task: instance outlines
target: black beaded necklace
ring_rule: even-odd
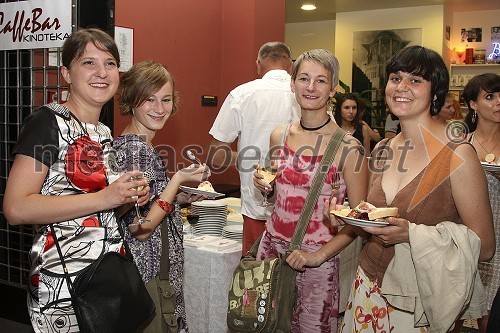
[[[311,128],[307,127],[302,124],[302,119],[300,119],[300,124],[301,128],[307,131],[313,131],[318,130],[322,128],[328,124],[331,120],[331,119],[332,118],[328,117],[326,122],[324,124],[317,127]]]

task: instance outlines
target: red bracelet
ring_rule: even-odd
[[[171,214],[174,211],[175,207],[174,205],[160,198],[159,198],[155,200],[155,201],[161,209],[162,208],[167,214],[167,215]]]

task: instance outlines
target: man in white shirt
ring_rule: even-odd
[[[240,186],[242,205],[242,214],[244,219],[243,232],[243,255],[247,252],[265,229],[265,222],[270,215],[272,207],[261,207],[257,204],[263,201],[263,195],[253,186],[253,179],[254,165],[258,164],[261,156],[265,157],[269,150],[270,135],[273,129],[282,124],[288,123],[300,118],[300,109],[290,88],[290,74],[292,67],[291,51],[286,44],[279,42],[270,42],[265,44],[260,48],[256,62],[259,79],[242,84],[231,91],[224,102],[212,127],[209,132],[213,137],[210,154],[213,164],[217,166],[224,166],[233,165],[237,160],[240,179]],[[231,151],[230,144],[238,137],[237,152]]]

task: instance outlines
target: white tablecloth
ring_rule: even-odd
[[[200,248],[185,246],[184,290],[185,296],[187,321],[191,333],[228,333],[226,321],[228,292],[234,270],[238,264],[241,256],[241,245],[231,249],[218,252]]]
[[[185,264],[184,287],[187,319],[190,331],[196,333],[229,333],[226,322],[227,306],[227,295],[230,285],[233,271],[238,264],[241,256],[241,246],[232,249],[219,252],[201,248],[185,246]],[[341,252],[339,277],[340,281],[340,298],[339,311],[344,312],[357,266],[359,252],[362,246],[362,241],[359,237],[354,243]]]

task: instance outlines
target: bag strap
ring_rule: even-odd
[[[49,224],[53,239],[57,249],[58,255],[59,255],[65,278],[66,282],[67,282],[68,288],[70,295],[74,296],[74,289],[73,284],[69,276],[68,270],[61,250],[55,230],[52,224]]]
[[[313,179],[311,188],[308,193],[295,230],[289,246],[289,251],[300,249],[300,245],[305,235],[307,226],[311,217],[327,175],[328,171],[342,140],[347,133],[339,127],[332,136],[327,146],[320,165],[317,170]]]
[[[162,242],[162,251],[160,259],[160,269],[159,278],[162,280],[169,280],[170,263],[169,262],[169,248],[168,229],[168,225],[167,218],[164,218],[162,222],[161,236]]]

